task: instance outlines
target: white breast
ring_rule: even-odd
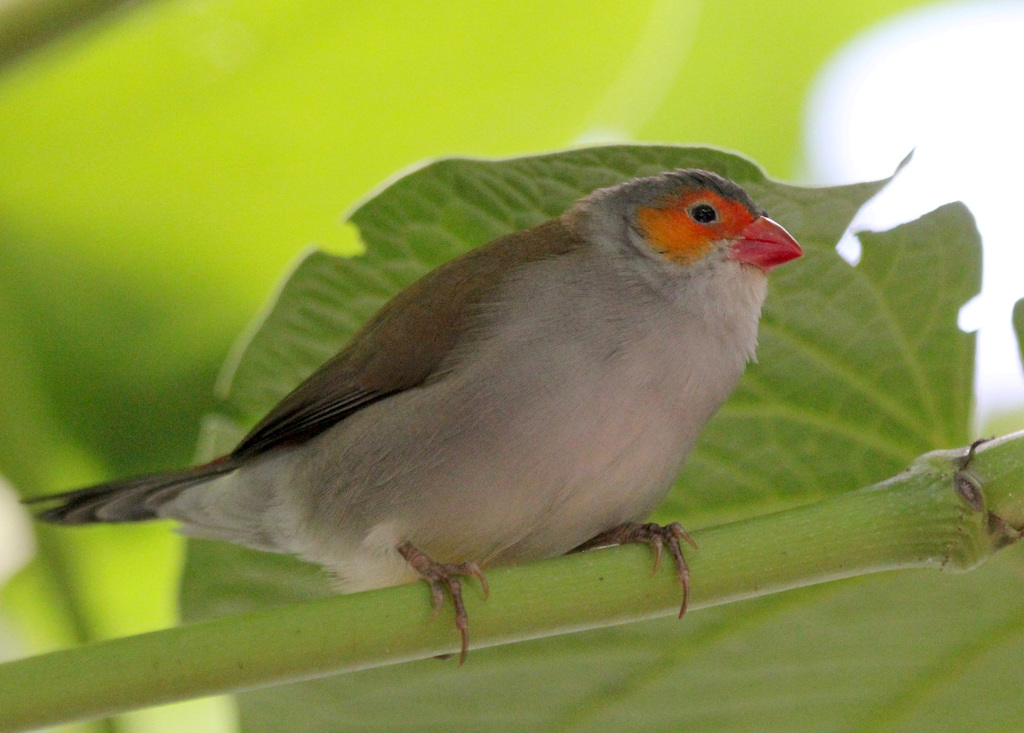
[[[468,403],[491,418],[486,427],[512,448],[503,468],[509,478],[496,490],[507,499],[504,515],[515,514],[515,501],[530,505],[518,518],[517,536],[507,538],[505,548],[491,548],[493,561],[523,560],[560,554],[619,523],[644,519],[664,497],[704,425],[734,387],[756,345],[757,323],[765,291],[763,274],[728,261],[689,282],[687,288],[664,291],[646,279],[625,277],[606,256],[587,251],[533,268],[509,293],[514,306],[503,312],[498,337],[479,344],[475,369],[466,372],[460,390]],[[538,495],[522,502],[525,493],[533,491]]]

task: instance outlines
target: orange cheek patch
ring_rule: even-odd
[[[694,221],[683,207],[670,206],[663,208],[642,207],[638,209],[637,218],[647,240],[656,249],[671,259],[686,263],[694,261],[704,256],[712,248],[712,240],[706,227]]]
[[[711,191],[701,190],[688,193],[663,203],[662,207],[642,207],[638,209],[637,220],[650,244],[670,259],[684,264],[695,261],[708,254],[716,241],[736,235],[743,227],[753,221],[753,217],[742,203],[724,198]],[[706,202],[714,206],[720,216],[715,223],[703,224],[693,221],[687,210],[697,202]]]

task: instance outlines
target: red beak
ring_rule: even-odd
[[[743,263],[755,266],[767,273],[775,267],[803,255],[802,249],[792,236],[780,225],[767,217],[761,216],[741,231],[739,240],[731,248],[730,258]]]

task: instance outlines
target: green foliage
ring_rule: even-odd
[[[502,155],[559,148],[579,139],[697,140],[742,149],[786,178],[802,169],[800,149],[803,98],[820,64],[850,36],[917,0],[874,0],[822,9],[811,0],[766,4],[755,0],[543,3],[461,1],[430,8],[401,3],[341,4],[325,0],[181,0],[167,3],[135,3],[4,68],[0,80],[0,357],[0,470],[25,494],[53,491],[119,475],[186,463],[190,459],[199,416],[216,405],[209,388],[229,343],[298,250],[310,242],[352,252],[355,239],[336,225],[337,213],[387,175],[426,157],[448,153]],[[62,531],[39,528],[39,555],[31,567],[3,589],[1,612],[17,628],[24,650],[40,650],[172,624],[172,585],[177,579],[178,541],[165,525]],[[773,453],[740,476],[708,451],[694,457],[687,483],[701,466],[717,472],[708,491],[745,483],[758,499],[728,510],[737,515],[798,501],[810,484],[797,461],[788,465],[785,485],[757,481],[761,465],[776,466]],[[14,1],[4,11],[28,9],[53,18],[104,2]],[[722,515],[704,518],[685,492],[675,495],[664,511],[697,527]],[[886,396],[886,381],[845,385],[855,404]],[[835,489],[857,482],[812,460],[813,470],[834,480]],[[768,354],[771,304],[760,357],[766,374],[781,356]],[[786,425],[778,413],[761,423],[768,434]],[[914,449],[909,443],[888,457],[893,466]],[[884,449],[863,447],[873,462]],[[939,409],[961,409],[941,399]]]

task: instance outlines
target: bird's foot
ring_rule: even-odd
[[[431,589],[433,604],[433,616],[436,618],[443,604],[445,590],[450,595],[455,607],[455,625],[461,636],[460,665],[464,663],[468,652],[468,618],[462,596],[462,585],[459,577],[474,577],[480,582],[485,600],[489,594],[489,588],[485,577],[479,566],[474,562],[455,564],[438,563],[407,541],[398,546],[398,551],[420,577],[428,583]]]
[[[600,534],[575,549],[586,550],[617,545],[637,543],[647,544],[656,552],[652,572],[656,572],[660,564],[664,547],[667,546],[675,562],[677,577],[682,588],[683,597],[679,615],[681,619],[687,608],[690,591],[690,573],[681,549],[680,540],[684,540],[697,550],[697,544],[677,521],[664,526],[654,523],[640,523],[628,522]]]

